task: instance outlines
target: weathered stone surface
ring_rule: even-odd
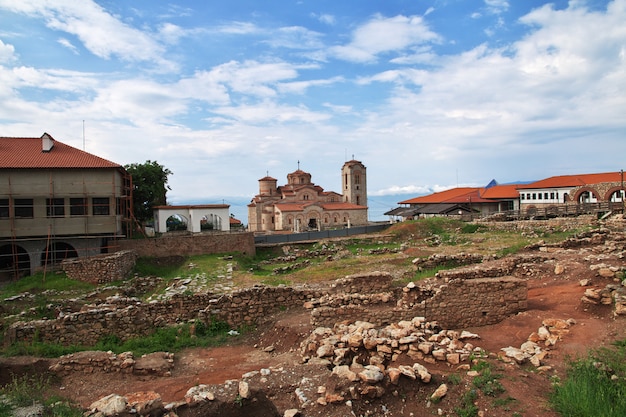
[[[367,365],[364,370],[359,373],[358,375],[361,380],[369,384],[374,384],[382,381],[384,377],[384,373],[377,366],[371,365]]]
[[[196,405],[204,401],[214,401],[215,397],[214,393],[211,391],[209,386],[201,384],[197,386],[191,387],[186,393],[184,398],[186,403],[190,405]]]
[[[434,402],[439,402],[443,397],[447,395],[448,390],[448,386],[445,384],[441,384],[433,393],[430,398]]]
[[[240,397],[244,399],[246,399],[250,398],[251,392],[250,393],[250,388],[248,382],[244,381],[240,381],[239,383],[238,392]]]
[[[425,383],[429,383],[431,380],[431,375],[425,366],[422,365],[416,362],[413,366],[413,370],[419,375],[421,381]]]
[[[148,392],[138,392],[125,395],[127,406],[138,414],[142,416],[148,415],[157,410],[159,410],[164,406],[160,395],[152,390]]]
[[[104,416],[114,416],[125,411],[127,404],[126,399],[122,396],[115,394],[111,394],[98,400],[91,404],[89,408],[93,412],[100,412]]]

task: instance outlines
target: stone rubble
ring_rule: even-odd
[[[498,356],[506,362],[514,362],[520,365],[529,362],[538,369],[544,365],[544,360],[549,354],[549,349],[555,346],[558,341],[569,332],[569,328],[577,322],[573,319],[564,320],[558,319],[546,319],[542,321],[542,326],[538,328],[537,332],[533,332],[523,344],[518,348],[510,346],[501,349],[502,353]]]

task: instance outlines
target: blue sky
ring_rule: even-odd
[[[602,1],[424,0],[180,1],[0,0],[0,136],[39,136],[46,131],[60,141],[122,164],[155,160],[172,171],[168,196],[170,204],[228,202],[245,222],[245,205],[258,191],[258,179],[268,174],[285,184],[286,175],[299,167],[312,174],[312,180],[327,190],[340,191],[340,167],[352,156],[367,165],[371,219],[390,207],[386,199],[398,200],[459,185],[484,186],[494,177],[500,183],[539,179],[555,175],[623,170],[626,141],[626,0]]]

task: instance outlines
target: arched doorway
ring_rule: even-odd
[[[30,257],[25,249],[17,245],[4,245],[0,247],[0,281],[6,281],[28,275],[30,274]]]
[[[77,251],[69,244],[62,242],[53,242],[47,247],[45,252],[42,255],[41,264],[42,266],[46,265],[57,264],[61,263],[65,259],[74,258],[78,257]]]
[[[186,231],[188,228],[188,222],[185,217],[178,214],[175,214],[167,218],[166,223],[167,228],[167,232],[176,231]]]

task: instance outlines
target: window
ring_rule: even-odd
[[[0,199],[0,218],[9,218],[10,213],[9,208],[9,199]]]
[[[359,174],[355,174],[355,184],[360,184],[360,176]]]
[[[538,199],[541,200],[542,198],[542,193],[538,193]]]
[[[34,214],[33,199],[14,199],[14,212],[16,218],[33,218]]]
[[[87,202],[85,198],[70,198],[70,215],[73,216],[83,216],[87,214]]]
[[[546,191],[544,194],[544,199],[548,199],[548,194]]]
[[[520,199],[523,200],[525,199],[525,194],[523,193],[520,194]]]
[[[529,200],[531,199],[531,194],[529,193],[526,194],[526,199]]]
[[[65,213],[64,200],[63,198],[46,198],[46,213],[47,217],[64,217]]]
[[[554,199],[555,198],[555,194],[556,193],[552,192],[550,194],[550,199]]]
[[[93,215],[109,215],[110,213],[109,198],[92,198],[92,207]]]
[[[537,199],[537,197],[536,193],[532,193],[532,199],[535,200]]]

